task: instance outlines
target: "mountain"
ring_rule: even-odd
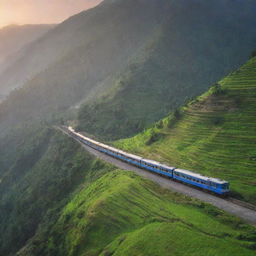
[[[35,233],[37,229],[44,219],[48,221],[47,226],[51,223],[52,219],[47,219],[51,211],[57,215],[52,218],[57,217],[59,211],[68,201],[71,194],[77,189],[79,185],[85,186],[86,182],[90,182],[95,179],[101,174],[109,170],[108,165],[104,166],[85,152],[78,144],[53,130],[43,126],[31,126],[16,131],[15,135],[9,136],[2,140],[0,150],[2,154],[0,158],[0,219],[1,224],[0,245],[0,255],[14,255]]]
[[[229,220],[233,225],[240,223],[215,209],[184,197],[175,195],[158,187],[154,184],[140,178],[132,173],[116,170],[103,176],[88,186],[79,191],[62,210],[56,222],[48,234],[44,236],[45,241],[40,236],[17,254],[21,256],[30,255],[68,255],[73,256],[92,255],[99,256],[114,255],[118,256],[129,255],[134,256],[141,255],[145,256],[150,255],[162,256],[173,255],[191,255],[197,246],[197,255],[205,255],[210,252],[214,255],[253,255],[254,251],[250,247],[249,238],[253,230],[246,226],[244,230],[240,229],[240,236],[248,236],[247,240],[242,241],[237,238],[235,230],[228,222]],[[213,221],[211,214],[217,214],[217,218]],[[218,228],[226,231],[225,236]]]
[[[116,78],[112,89],[104,93],[92,101],[85,104],[79,111],[79,124],[77,128],[106,139],[113,139],[130,136],[137,133],[175,109],[191,98],[205,91],[209,86],[241,65],[247,60],[256,44],[255,30],[256,20],[252,11],[255,10],[255,3],[238,1],[173,1],[170,5],[167,17],[150,41],[145,46],[141,55],[132,60],[129,66]],[[247,11],[248,6],[254,9]]]
[[[20,86],[0,106],[0,130],[3,135],[0,140],[0,255],[38,256],[45,255],[51,256],[66,255],[72,256],[149,255],[162,256],[177,255],[255,255],[256,232],[254,227],[209,205],[187,197],[162,189],[157,185],[134,174],[120,170],[93,157],[77,143],[53,128],[57,124],[67,120],[74,120],[79,110],[79,128],[106,138],[117,138],[133,134],[182,104],[187,99],[200,92],[245,61],[255,47],[255,0],[221,0],[216,1],[190,0],[107,0],[97,7],[72,17],[29,45],[24,52],[0,79],[13,87]],[[255,58],[243,67],[212,87],[209,91],[133,138],[116,142],[117,146],[148,157],[189,169],[230,180],[233,196],[255,203],[255,187],[253,183],[255,173]],[[93,122],[86,125],[86,110],[89,119]],[[126,118],[132,121],[120,125]]]
[[[74,256],[87,255],[144,255],[169,256],[171,251],[173,255],[189,255],[197,248],[196,255],[249,255],[254,255],[255,228],[211,206],[181,195],[162,189],[157,185],[134,174],[116,168],[92,157],[76,142],[54,129],[43,126],[29,126],[25,129],[16,131],[15,136],[9,136],[0,141],[0,232],[0,255],[38,256],[45,255],[51,256],[66,255]]]
[[[29,120],[53,120],[59,113],[76,112],[80,105],[84,105],[79,112],[79,128],[107,138],[118,138],[128,136],[142,130],[153,122],[163,117],[170,111],[180,105],[187,99],[202,92],[217,80],[239,66],[247,59],[255,45],[256,37],[254,32],[255,24],[255,1],[243,1],[220,0],[212,2],[199,0],[186,1],[148,0],[120,0],[118,1],[105,1],[97,7],[72,17],[52,30],[28,48],[26,52],[0,79],[0,84],[8,85],[9,88],[23,84],[24,80],[28,80],[20,90],[16,90],[0,107],[0,120],[3,130]]]
[[[31,43],[37,40],[41,37],[47,32],[55,26],[53,25],[45,25],[12,25],[4,27],[0,29],[0,74],[4,72],[4,70],[14,62],[22,49],[27,46]],[[0,89],[3,87],[1,85]]]
[[[24,56],[20,59],[6,72],[4,77],[0,78],[0,83],[16,87],[16,83],[22,83],[28,77],[29,80],[22,89],[18,90],[11,94],[9,99],[0,107],[1,115],[8,120],[10,117],[10,123],[19,121],[44,117],[54,113],[66,110],[80,101],[88,97],[92,89],[96,90],[97,86],[101,84],[103,80],[107,80],[114,72],[118,72],[125,64],[130,57],[137,52],[161,20],[164,4],[158,6],[155,1],[151,1],[146,5],[144,1],[132,1],[111,2],[104,3],[95,8],[72,17],[52,30],[29,48]],[[11,114],[11,118],[7,113]]]
[[[204,174],[209,176],[221,178],[230,182],[233,196],[252,203],[256,205],[256,191],[255,187],[256,173],[256,151],[255,147],[256,131],[255,132],[256,122],[255,116],[256,108],[256,56],[239,69],[233,72],[218,83],[210,88],[207,92],[196,98],[174,113],[159,122],[153,127],[138,135],[133,138],[121,141],[117,143],[118,146],[131,152],[141,154],[149,158],[168,163],[169,165],[187,169]]]

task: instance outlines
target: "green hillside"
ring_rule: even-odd
[[[43,227],[45,228],[58,217],[58,212],[68,201],[69,196],[82,184],[85,186],[106,172],[114,168],[95,160],[72,140],[49,128],[42,126],[30,126],[14,131],[4,139],[0,141],[0,254],[5,256],[12,255],[25,245],[30,238],[33,237],[40,224],[45,221]]]
[[[123,1],[113,1],[107,5],[103,3],[96,7],[78,14],[66,20],[30,46],[23,55],[0,76],[0,84],[8,88],[23,87],[12,92],[9,98],[0,105],[0,119],[1,125],[0,130],[32,120],[49,119],[55,114],[63,113],[86,99],[99,87],[108,88],[112,75],[119,72],[126,66],[130,57],[136,54],[152,34],[155,28],[161,20],[163,5],[155,6],[156,0],[151,0],[147,3],[133,0]]]
[[[73,16],[44,35],[14,57],[13,62],[0,77],[0,87],[9,89],[24,86],[13,91],[0,105],[0,256],[176,256],[192,255],[199,256],[250,256],[255,254],[256,242],[256,230],[237,218],[202,202],[162,189],[157,185],[132,173],[117,169],[113,166],[97,159],[84,150],[81,145],[54,128],[58,124],[78,118],[78,128],[104,139],[122,138],[143,131],[135,137],[114,142],[118,147],[160,161],[231,181],[232,195],[255,204],[256,136],[256,57],[240,69],[224,79],[204,94],[168,116],[170,112],[204,91],[213,83],[244,63],[255,47],[256,3],[252,0],[160,0],[106,0],[97,7]],[[151,128],[145,129],[165,116]]]
[[[0,142],[0,255],[39,256],[43,255],[54,256],[72,255],[76,256],[141,255],[169,256],[170,252],[174,255],[228,255],[254,255],[256,229],[245,224],[240,220],[225,213],[209,205],[187,197],[162,189],[157,185],[134,174],[116,169],[112,166],[94,158],[85,151],[78,143],[54,130],[41,125],[22,128],[15,132],[15,136],[8,136]]]
[[[249,202],[256,203],[256,136],[256,58],[253,58],[245,65],[222,80],[208,91],[191,102],[165,119],[159,122],[151,129],[149,129],[133,138],[120,141],[115,144],[119,147],[177,167],[184,168],[207,175],[224,179],[230,182],[233,195]]]
[[[95,8],[75,15],[53,29],[28,47],[26,51],[0,77],[0,86],[11,88],[22,86],[22,88],[11,93],[10,97],[0,105],[0,132],[14,126],[33,120],[52,120],[57,115],[72,111],[76,113],[81,104],[84,106],[79,113],[80,128],[101,136],[116,138],[130,136],[139,132],[149,125],[167,115],[169,111],[181,105],[189,98],[203,92],[213,83],[246,61],[255,46],[255,3],[250,0],[236,1],[228,0],[224,1],[186,0],[119,0],[117,1],[105,1]]]
[[[250,26],[250,11],[241,11],[248,3],[224,1],[193,1],[170,1],[167,16],[162,24],[157,28],[150,41],[146,43],[142,51],[130,60],[129,66],[114,79],[112,88],[86,104],[80,109],[78,117],[79,123],[77,128],[106,139],[112,139],[125,138],[136,134],[165,116],[171,111],[182,105],[191,98],[202,93],[212,84],[243,64],[247,59],[255,45],[255,38],[251,41],[250,37],[254,37],[255,33],[251,29],[256,26],[254,17]],[[249,22],[246,28],[239,21],[239,15],[244,22]],[[244,53],[249,50],[248,55],[244,58]],[[247,39],[241,37],[240,28],[242,33]],[[244,45],[245,41],[248,45]]]
[[[253,244],[255,229],[247,226],[235,219],[212,207],[162,189],[153,183],[145,180],[134,174],[118,170],[105,175],[86,188],[81,189],[62,210],[57,221],[43,238],[39,236],[20,252],[20,256],[30,255],[79,256],[94,256],[99,255],[128,256],[149,255],[153,256],[186,255],[209,256],[224,255],[229,256],[254,255]]]

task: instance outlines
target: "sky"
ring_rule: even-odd
[[[103,0],[0,0],[0,27],[2,27],[11,24],[46,24],[59,23],[71,16],[82,11],[92,7],[93,7]]]

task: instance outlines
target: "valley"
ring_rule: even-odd
[[[56,25],[12,25],[0,30],[0,256],[11,256],[206,256],[255,256],[256,242],[255,216],[256,194],[256,117],[256,32],[256,2],[251,0],[105,0],[93,8],[84,10]],[[88,137],[133,154],[179,168],[229,181],[231,190],[229,199],[222,199],[116,160],[80,144],[55,127],[71,126]],[[44,0],[30,1],[31,6],[40,3],[40,12],[51,15]],[[36,12],[30,15],[38,23]],[[63,7],[64,1],[53,2]],[[13,8],[22,8],[17,4]]]

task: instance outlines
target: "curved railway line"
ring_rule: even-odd
[[[120,168],[128,171],[132,171],[136,173],[141,176],[151,180],[157,183],[162,187],[200,200],[204,202],[212,204],[218,208],[238,217],[251,224],[256,226],[256,207],[247,203],[238,200],[233,198],[221,198],[194,188],[163,177],[150,172],[128,164],[124,162],[100,152],[86,145],[70,134],[65,128],[61,127],[55,127],[81,144],[85,150],[97,157]]]

